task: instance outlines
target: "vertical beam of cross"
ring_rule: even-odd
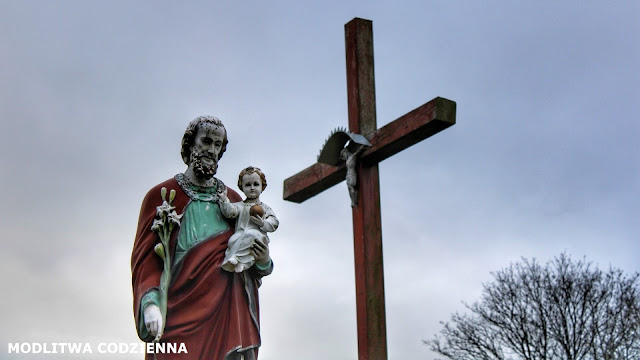
[[[387,360],[385,306],[379,181],[378,162],[368,165],[359,162],[357,169],[358,203],[352,210],[354,241],[358,342],[359,360]],[[345,25],[349,131],[369,137],[377,130],[376,117],[372,21],[356,18]]]

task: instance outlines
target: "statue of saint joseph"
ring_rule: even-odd
[[[252,267],[239,273],[225,271],[221,268],[229,238],[234,232],[233,220],[226,219],[220,212],[218,194],[226,190],[228,199],[232,202],[241,201],[241,197],[214,176],[228,143],[226,129],[220,120],[211,116],[201,116],[189,123],[182,140],[181,156],[187,167],[186,171],[152,188],[143,200],[131,259],[135,322],[140,339],[149,342],[157,338],[166,343],[184,343],[189,354],[147,354],[145,359],[169,359],[256,360],[260,341],[258,289],[262,277],[271,274],[273,267],[267,244],[256,242],[251,254],[257,259]],[[173,206],[182,217],[180,225],[171,235],[168,249],[171,253],[171,279],[167,294],[166,324],[164,323],[159,304],[159,286],[163,268],[163,261],[154,250],[159,238],[151,229],[159,206],[163,203],[161,188],[176,191]]]

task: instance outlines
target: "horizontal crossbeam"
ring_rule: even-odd
[[[373,145],[360,155],[360,161],[365,165],[373,165],[455,124],[456,103],[445,98],[437,97],[374,132],[369,140]],[[336,167],[320,163],[316,163],[285,180],[283,194],[284,200],[300,203],[343,181],[346,175],[346,169],[344,165]]]

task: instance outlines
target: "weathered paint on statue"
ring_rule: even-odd
[[[190,123],[183,137],[181,154],[187,170],[157,185],[148,192],[142,204],[132,256],[132,279],[134,298],[134,313],[139,337],[146,342],[154,341],[185,344],[189,354],[147,354],[147,359],[220,359],[231,360],[243,358],[247,360],[256,359],[260,345],[258,288],[262,278],[274,271],[267,242],[257,237],[248,252],[255,262],[238,273],[225,271],[221,268],[236,223],[222,215],[221,202],[241,202],[240,196],[215,177],[219,162],[228,144],[226,129],[220,120],[211,116],[200,116]],[[180,228],[163,228],[163,223],[171,223],[170,216]],[[167,207],[167,220],[157,221],[163,218],[159,208]],[[165,199],[167,188],[171,194],[169,202]],[[266,217],[260,219],[265,224]]]

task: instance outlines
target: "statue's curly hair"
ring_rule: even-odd
[[[220,160],[226,150],[228,142],[226,129],[220,119],[216,117],[208,115],[202,115],[204,116],[199,116],[190,122],[186,129],[182,139],[181,150],[181,156],[185,164],[189,165],[189,162],[191,153],[191,149],[194,144],[196,135],[199,127],[202,123],[209,123],[223,128],[224,132],[223,144],[217,160]]]
[[[267,187],[267,183],[265,175],[262,171],[262,170],[256,167],[250,166],[241,171],[239,175],[238,182],[238,186],[241,190],[242,188],[242,180],[243,176],[248,174],[257,173],[260,177],[262,185],[262,192]]]

